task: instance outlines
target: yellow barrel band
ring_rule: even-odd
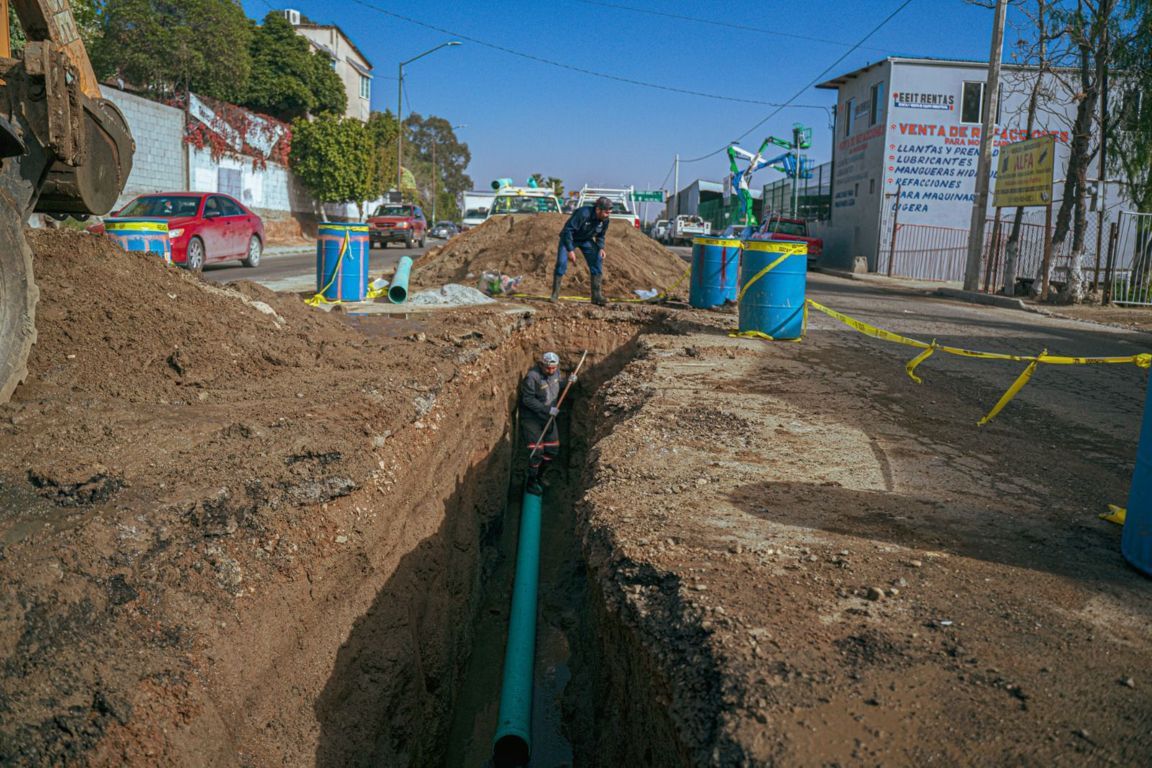
[[[168,233],[169,227],[167,222],[121,222],[105,221],[105,228],[106,232],[145,232]]]
[[[702,237],[691,240],[694,245],[698,244],[708,246],[733,247],[741,247],[742,241],[738,239],[716,238],[707,238]]]
[[[746,251],[754,251],[778,253],[786,255],[806,255],[808,248],[807,243],[800,243],[777,241],[766,241],[751,240],[743,242],[743,246]]]
[[[361,233],[367,233],[370,227],[366,224],[319,224],[319,231],[328,231],[340,233],[346,232]]]

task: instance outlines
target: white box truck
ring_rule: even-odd
[[[495,191],[481,190],[462,192],[461,208],[462,214],[461,231],[480,225],[489,217],[496,193]]]

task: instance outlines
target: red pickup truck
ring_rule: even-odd
[[[823,253],[823,239],[809,236],[807,223],[804,219],[786,218],[771,215],[750,239],[755,240],[775,240],[782,241],[803,242],[808,245],[808,259],[809,263],[817,261]]]
[[[416,245],[423,248],[426,240],[427,222],[422,210],[418,205],[393,203],[379,206],[372,217],[368,218],[370,247],[387,247],[388,243],[403,242],[408,249]]]

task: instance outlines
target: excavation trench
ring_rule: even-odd
[[[532,738],[533,766],[593,764],[577,755],[585,731],[596,727],[598,709],[591,700],[604,687],[596,631],[603,618],[589,601],[588,576],[582,553],[578,505],[591,474],[585,471],[597,435],[607,428],[598,391],[634,358],[645,326],[634,323],[560,325],[546,320],[525,331],[504,349],[473,408],[440,427],[443,436],[469,446],[430,457],[423,480],[456,477],[451,494],[442,501],[397,487],[395,496],[412,502],[409,518],[440,517],[440,527],[405,555],[342,645],[331,675],[315,706],[321,729],[317,765],[377,765],[488,766],[496,725],[526,454],[519,439],[514,404],[519,381],[543,346],[558,349],[564,361],[574,361],[587,349],[590,360],[560,419],[562,453],[544,498]]]

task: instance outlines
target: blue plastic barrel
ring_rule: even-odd
[[[369,228],[367,224],[323,222],[319,224],[317,247],[317,291],[328,301],[363,301],[366,296],[369,279]]]
[[[109,218],[104,221],[105,234],[116,241],[126,252],[150,252],[162,257],[168,264],[172,261],[168,221],[160,218]]]
[[[739,309],[739,329],[740,333],[757,332],[781,340],[800,338],[803,334],[806,291],[807,247],[805,243],[748,240],[744,242],[740,278]]]
[[[1152,576],[1152,386],[1148,386],[1135,466],[1130,487],[1127,510],[1122,535],[1121,550],[1128,562],[1147,575]]]
[[[703,238],[693,238],[689,300],[691,306],[697,308],[708,308],[736,301],[738,293],[738,281],[742,244],[739,239]]]

